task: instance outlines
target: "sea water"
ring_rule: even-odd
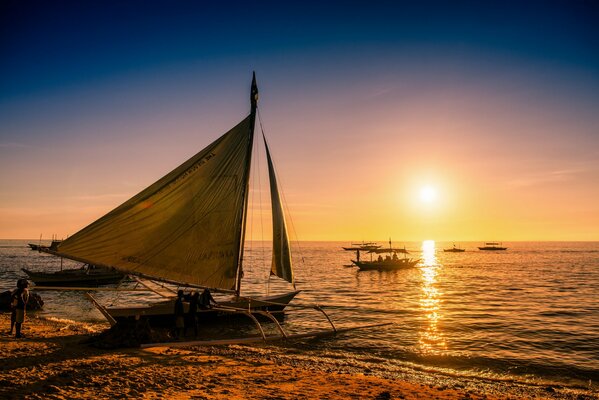
[[[361,271],[348,265],[355,254],[341,250],[346,242],[301,242],[295,246],[295,274],[297,289],[302,290],[285,317],[282,325],[290,334],[331,328],[323,314],[308,306],[318,304],[322,306],[337,328],[391,322],[387,326],[346,332],[330,339],[308,341],[273,347],[269,351],[339,362],[369,373],[396,376],[416,371],[477,379],[545,385],[551,384],[597,390],[599,379],[599,242],[504,242],[507,251],[481,251],[476,248],[480,243],[458,243],[467,250],[462,253],[443,252],[451,243],[426,241],[405,243],[411,257],[423,260],[417,268],[394,271]],[[21,268],[52,271],[62,268],[60,259],[28,249],[26,241],[0,240],[0,291],[13,289],[17,279],[25,276]],[[270,254],[268,247],[260,242],[249,242],[245,251],[243,288],[245,294],[279,293],[291,288],[269,276]],[[39,315],[90,322],[101,321],[104,317],[78,292],[39,292],[46,303]],[[118,292],[96,295],[105,304],[134,304],[158,300],[155,294]],[[64,259],[63,269],[82,265]],[[252,334],[252,324],[243,331],[235,334]]]

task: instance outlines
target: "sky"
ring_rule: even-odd
[[[249,87],[252,71],[256,71],[260,93],[259,113],[277,168],[298,240],[445,240],[450,241],[599,240],[599,5],[592,1],[530,1],[416,2],[384,1],[304,2],[62,1],[4,1],[0,5],[0,239],[65,238],[94,221],[167,173],[243,119],[249,112]],[[259,237],[257,223],[252,225],[252,238]]]

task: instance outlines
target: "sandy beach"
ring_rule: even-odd
[[[92,325],[69,321],[29,317],[24,326],[25,339],[16,340],[8,335],[9,314],[1,314],[2,333],[0,340],[1,355],[0,376],[0,398],[15,399],[126,398],[228,399],[494,399],[521,398],[593,398],[545,388],[547,395],[532,389],[523,394],[521,388],[460,385],[446,386],[413,382],[327,368],[315,363],[295,362],[293,358],[271,357],[253,348],[234,346],[199,348],[169,348],[101,350],[82,343],[92,335],[105,329],[104,325]]]

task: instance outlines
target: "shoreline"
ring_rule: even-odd
[[[25,338],[18,340],[8,336],[9,314],[1,313],[0,321],[0,398],[53,399],[106,397],[111,398],[282,399],[420,399],[424,398],[449,399],[504,399],[525,398],[548,399],[598,399],[597,395],[561,388],[547,388],[510,384],[505,382],[487,383],[464,379],[462,383],[444,383],[443,377],[416,371],[401,377],[380,377],[367,371],[359,372],[321,362],[268,352],[269,346],[237,346],[166,348],[101,350],[82,343],[86,338],[107,328],[105,324],[90,324],[32,316],[28,316],[23,327]]]

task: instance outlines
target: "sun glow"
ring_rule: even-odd
[[[420,200],[425,203],[434,203],[437,198],[437,190],[433,187],[429,185],[425,186],[420,189]]]

